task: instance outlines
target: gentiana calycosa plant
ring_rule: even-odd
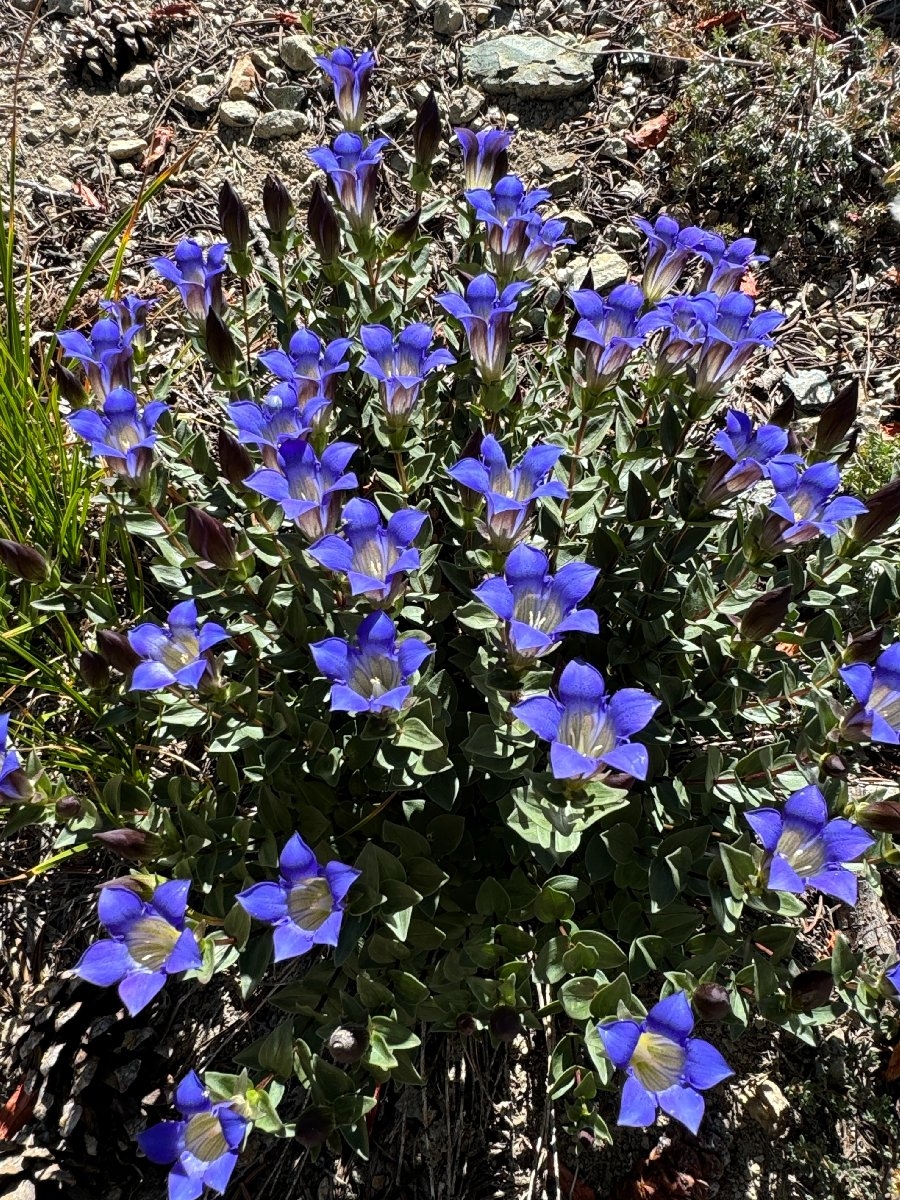
[[[325,60],[345,128],[310,157],[323,170],[302,220],[284,183],[271,176],[265,185],[266,244],[254,240],[244,203],[227,183],[219,197],[224,243],[183,242],[154,265],[180,307],[194,367],[176,405],[154,361],[154,308],[136,297],[110,302],[92,330],[61,336],[73,432],[98,465],[105,544],[138,547],[146,611],[99,611],[28,548],[4,543],[1,558],[34,591],[61,589],[70,620],[81,599],[82,674],[103,714],[96,726],[133,745],[132,767],[90,794],[57,834],[63,848],[100,836],[138,864],[100,893],[104,931],[74,969],[93,985],[118,987],[125,1007],[151,1021],[160,990],[231,972],[247,997],[265,980],[275,1017],[229,1075],[186,1062],[170,1118],[138,1139],[149,1159],[169,1166],[174,1200],[225,1188],[249,1130],[366,1152],[366,1122],[379,1081],[419,1084],[421,1030],[498,1035],[558,1020],[550,1084],[571,1126],[608,1140],[607,1118],[642,1127],[664,1112],[696,1132],[710,1091],[730,1075],[729,1044],[756,1015],[804,1039],[847,1010],[872,1022],[900,984],[900,967],[856,954],[840,933],[828,960],[796,946],[799,920],[816,891],[853,905],[861,878],[878,888],[878,862],[895,863],[900,804],[852,784],[876,746],[900,740],[900,643],[895,644],[898,484],[856,499],[840,483],[857,400],[843,392],[810,427],[741,404],[734,390],[772,344],[783,318],[739,289],[756,247],[661,217],[635,220],[647,239],[642,277],[600,296],[589,284],[561,297],[550,269],[569,239],[548,198],[508,172],[509,133],[456,131],[461,181],[438,195],[430,181],[443,134],[433,102],[386,165],[387,139],[368,139],[364,105],[374,58],[341,49]],[[0,797],[17,822],[58,819],[46,780],[3,720]],[[385,209],[387,170],[409,213]],[[826,981],[814,993],[794,983],[813,972]]]

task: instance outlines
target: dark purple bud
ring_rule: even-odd
[[[801,972],[790,980],[789,987],[790,991],[791,1007],[800,1012],[809,1012],[830,1002],[834,984],[832,973],[821,969],[812,969]]]
[[[186,511],[184,520],[186,536],[191,547],[203,563],[208,563],[222,570],[231,570],[237,563],[237,554],[234,536],[219,519],[193,506],[189,506]]]
[[[868,802],[855,812],[854,817],[857,822],[866,828],[879,833],[900,834],[900,799],[882,799]]]
[[[842,657],[844,663],[864,662],[873,663],[880,656],[882,644],[883,626],[853,636],[844,651]]]
[[[820,768],[825,775],[832,778],[841,778],[847,775],[849,769],[847,763],[840,755],[831,753],[823,756],[820,762]]]
[[[307,226],[309,234],[321,258],[327,263],[333,262],[340,255],[341,235],[340,226],[334,208],[317,180],[314,185],[307,216]]]
[[[714,982],[700,983],[693,993],[692,1000],[694,1007],[702,1020],[709,1022],[721,1022],[729,1016],[732,1010],[727,989],[720,984]]]
[[[284,183],[276,174],[268,173],[265,179],[263,187],[263,206],[270,232],[277,238],[283,238],[287,231],[291,220],[294,214],[294,206],[289,193]]]
[[[247,449],[226,431],[220,427],[218,435],[218,454],[220,467],[223,475],[234,487],[242,487],[244,482],[254,470],[254,464]]]
[[[828,453],[843,443],[846,437],[857,418],[859,397],[859,379],[854,379],[840,391],[832,401],[823,409],[816,428],[815,449],[822,453]]]
[[[415,163],[418,169],[425,172],[429,170],[439,148],[441,139],[441,122],[435,94],[432,89],[418,111],[413,130],[413,136]]]
[[[92,837],[119,857],[129,861],[150,861],[159,856],[163,846],[162,839],[156,835],[142,830],[130,828],[121,828],[97,833]]]
[[[218,219],[221,230],[230,245],[232,253],[246,254],[250,236],[249,216],[246,207],[228,179],[222,181],[218,196]]]
[[[749,605],[740,622],[740,633],[743,638],[750,641],[758,641],[781,628],[791,602],[792,590],[790,585],[770,590],[758,597]]]
[[[86,390],[77,376],[60,362],[53,362],[53,374],[58,386],[59,394],[75,408],[83,407],[87,402],[87,394]]]
[[[90,650],[84,650],[81,655],[79,661],[79,672],[84,682],[89,689],[102,692],[110,683],[110,668],[105,658],[98,652]]]
[[[30,583],[37,583],[45,581],[49,574],[49,567],[45,558],[33,547],[5,539],[0,539],[0,562],[13,574]]]
[[[214,367],[224,375],[228,375],[235,367],[239,359],[238,348],[225,322],[211,307],[206,316],[205,325],[205,336],[207,356]]]
[[[457,1018],[456,1025],[457,1032],[464,1037],[469,1037],[474,1035],[477,1031],[477,1024],[472,1014],[467,1012],[462,1014]]]
[[[864,500],[868,511],[856,518],[852,530],[852,540],[866,546],[876,540],[892,526],[900,516],[900,479],[895,479]]]
[[[390,252],[398,252],[403,249],[416,237],[419,227],[421,213],[417,210],[400,221],[388,236],[387,247]]]
[[[340,1026],[330,1034],[327,1043],[327,1047],[332,1057],[338,1062],[344,1064],[351,1064],[359,1061],[365,1053],[369,1044],[369,1037],[367,1031],[363,1026]]]
[[[305,1110],[296,1122],[295,1135],[300,1144],[309,1148],[318,1147],[325,1143],[333,1128],[333,1122],[330,1116],[322,1107],[312,1107]]]
[[[497,1040],[510,1044],[522,1031],[522,1025],[519,1013],[510,1006],[503,1005],[496,1008],[490,1016],[489,1025],[490,1031]]]
[[[98,650],[110,666],[124,674],[130,674],[142,659],[132,648],[126,636],[115,631],[107,629],[100,629],[96,636]]]
[[[74,794],[60,798],[56,803],[55,808],[56,819],[62,822],[75,819],[81,815],[83,811],[83,804]]]

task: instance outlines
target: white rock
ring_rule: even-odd
[[[308,128],[306,115],[296,110],[286,109],[276,109],[262,115],[258,120],[254,128],[254,136],[263,140],[272,140],[292,136]]]
[[[146,85],[152,86],[155,80],[155,73],[153,67],[148,64],[138,64],[120,77],[118,88],[119,94],[124,96],[137,93]]]
[[[73,137],[79,133],[82,127],[81,119],[76,114],[60,122],[59,127],[60,131],[67,137]]]
[[[202,113],[207,112],[215,106],[215,89],[208,84],[198,84],[179,96],[184,107],[194,112]]]
[[[247,101],[237,100],[239,101],[223,101],[219,106],[218,115],[222,124],[234,128],[247,128],[255,124],[258,114],[257,109]]]
[[[127,137],[117,137],[110,140],[107,145],[107,153],[114,162],[123,162],[135,158],[147,148],[147,143],[145,139],[137,136],[129,136]]]
[[[308,72],[315,68],[315,60],[316,49],[311,39],[306,34],[297,34],[286,38],[281,42],[280,52],[281,60],[289,69],[299,72]]]
[[[442,36],[451,36],[459,31],[464,23],[464,12],[457,0],[439,0],[435,7],[433,24],[435,33]]]
[[[483,102],[483,98],[479,90],[467,85],[451,93],[449,105],[449,119],[454,124],[466,124],[474,119],[478,115]]]

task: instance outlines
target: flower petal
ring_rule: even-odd
[[[638,743],[625,743],[599,756],[599,761],[618,771],[622,771],[636,779],[645,780],[649,769],[649,755],[646,747]]]
[[[166,974],[162,971],[137,971],[126,976],[119,984],[118,991],[120,998],[131,1016],[135,1016],[151,1002],[163,987],[166,981]]]
[[[734,1073],[725,1059],[713,1045],[702,1039],[689,1039],[686,1046],[686,1057],[684,1071],[686,1081],[695,1088],[706,1089],[714,1086]]]
[[[786,829],[795,829],[806,837],[812,837],[821,832],[827,822],[828,814],[825,799],[817,787],[811,785],[794,792],[784,804],[784,824]]]
[[[149,905],[168,921],[177,928],[182,928],[187,905],[188,896],[191,884],[190,879],[179,879],[166,882],[156,887]]]
[[[190,929],[185,929],[180,936],[168,959],[165,964],[165,971],[169,974],[175,974],[190,970],[198,970],[202,964],[202,956],[195,933]]]
[[[525,700],[511,709],[516,718],[522,721],[532,732],[545,741],[553,742],[556,738],[562,714],[561,706],[549,696],[536,696]]]
[[[101,889],[97,902],[98,918],[110,933],[116,936],[123,936],[144,911],[143,903],[134,889],[120,884],[111,883]]]
[[[148,661],[139,664],[134,670],[130,684],[130,691],[157,690],[176,684],[176,676],[160,662]]]
[[[625,1068],[630,1061],[641,1033],[641,1026],[637,1021],[629,1020],[618,1020],[598,1025],[598,1032],[607,1055],[617,1068]]]
[[[705,1111],[705,1102],[703,1096],[689,1085],[675,1085],[656,1095],[661,1109],[677,1120],[693,1133],[697,1133]]]
[[[645,1022],[646,1028],[655,1033],[659,1033],[682,1046],[694,1027],[695,1018],[685,991],[680,991],[661,1000],[651,1008]]]
[[[626,688],[613,693],[609,703],[608,718],[612,723],[617,738],[626,738],[643,729],[649,722],[661,703],[653,697],[640,689]]]
[[[235,899],[248,914],[258,920],[273,924],[288,917],[287,899],[284,887],[276,882],[269,881],[257,883],[237,894]]]
[[[653,1124],[656,1118],[657,1110],[656,1099],[633,1075],[629,1075],[625,1082],[622,1092],[620,1109],[616,1124],[623,1126],[643,1128]]]
[[[136,1139],[142,1151],[150,1161],[160,1165],[174,1162],[181,1152],[185,1121],[164,1121],[138,1133]]]
[[[209,1097],[203,1084],[196,1072],[191,1070],[184,1077],[176,1087],[174,1099],[175,1105],[183,1115],[192,1115],[198,1112],[208,1111],[211,1107]]]
[[[295,883],[318,873],[319,869],[319,864],[313,852],[298,833],[294,833],[285,845],[281,853],[279,863],[282,876],[290,883]]]
[[[349,646],[346,640],[336,637],[331,637],[317,643],[310,644],[309,648],[319,673],[331,681],[347,679],[349,669],[348,662]]]
[[[596,709],[605,692],[605,683],[599,671],[580,660],[573,660],[566,666],[561,675],[557,687],[558,696],[564,707],[577,706],[586,710]]]
[[[806,880],[807,885],[836,898],[851,906],[855,906],[858,898],[858,878],[852,871],[832,866],[817,873]]]
[[[98,986],[111,986],[118,983],[134,965],[132,960],[124,943],[110,939],[105,939],[90,945],[74,968],[75,973],[81,978]]]
[[[744,814],[744,818],[756,834],[765,850],[770,853],[774,853],[783,829],[783,818],[781,812],[773,808],[763,807]]]
[[[783,891],[799,895],[806,891],[806,883],[780,854],[775,854],[770,864],[767,885],[771,890]]]
[[[275,927],[273,933],[274,955],[274,961],[278,962],[308,953],[314,946],[314,935],[310,932],[302,929],[291,921]]]

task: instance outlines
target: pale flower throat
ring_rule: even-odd
[[[646,1031],[641,1033],[629,1064],[639,1082],[650,1092],[658,1093],[679,1083],[683,1074],[686,1056],[683,1048],[671,1039],[663,1035]]]

